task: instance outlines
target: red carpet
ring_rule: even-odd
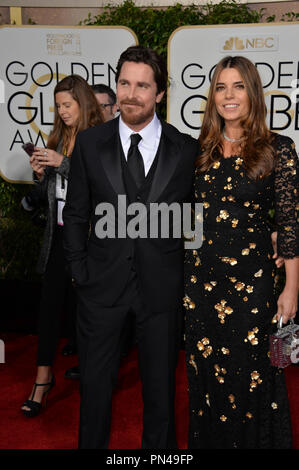
[[[77,356],[65,357],[58,353],[55,367],[56,385],[50,393],[46,410],[39,417],[32,419],[25,418],[20,410],[20,406],[30,392],[33,384],[35,369],[36,337],[7,334],[2,336],[6,351],[5,364],[0,364],[1,380],[0,413],[1,418],[0,433],[0,449],[76,449],[79,414],[79,382],[63,378],[66,369],[76,364]],[[113,415],[110,445],[110,449],[140,449],[141,421],[142,409],[141,388],[137,365],[137,353],[134,349],[124,361],[120,371],[118,386],[115,392],[113,407]],[[181,350],[177,378],[177,393],[176,408],[178,443],[180,449],[187,449],[188,408],[187,385],[184,360],[184,352]],[[286,377],[289,394],[291,410],[294,441],[294,448],[299,450],[299,366],[291,366],[286,369]]]

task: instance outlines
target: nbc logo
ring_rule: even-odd
[[[220,50],[223,52],[232,51],[240,51],[244,52],[257,51],[272,51],[278,49],[278,36],[258,36],[260,37],[252,36],[251,37],[245,36],[232,36],[228,38],[224,38],[220,39]]]

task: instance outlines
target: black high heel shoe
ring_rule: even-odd
[[[35,383],[34,386],[32,395],[31,399],[26,400],[22,406],[24,407],[25,406],[29,408],[29,410],[26,410],[22,408],[22,410],[25,416],[30,417],[36,417],[40,412],[42,408],[43,405],[44,409],[46,407],[48,395],[50,391],[54,386],[55,384],[55,379],[53,375],[51,381],[51,382],[41,384]],[[49,386],[43,394],[41,402],[38,402],[33,400],[35,395],[36,389],[40,386]]]

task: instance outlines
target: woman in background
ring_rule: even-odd
[[[91,88],[83,78],[77,75],[71,75],[66,77],[57,84],[54,90],[55,109],[54,114],[54,127],[49,137],[47,149],[36,147],[30,161],[34,174],[35,191],[39,191],[39,199],[48,201],[48,216],[37,268],[38,272],[44,274],[42,287],[38,336],[37,365],[37,374],[33,388],[28,400],[23,404],[22,409],[25,416],[34,417],[39,414],[43,400],[45,405],[48,393],[55,383],[52,367],[54,361],[60,333],[61,317],[62,310],[65,305],[68,312],[73,316],[76,308],[75,293],[73,289],[71,279],[67,272],[63,249],[63,209],[67,188],[67,181],[70,167],[71,157],[77,133],[80,131],[103,122],[103,118],[94,94]]]
[[[200,137],[201,152],[197,162],[195,182],[195,200],[204,204],[203,228],[204,238],[202,247],[196,251],[186,250],[186,355],[188,372],[190,413],[189,448],[223,448],[259,449],[292,448],[288,398],[283,371],[271,366],[269,356],[269,335],[273,330],[272,319],[282,319],[284,323],[296,316],[299,276],[298,226],[296,222],[296,205],[298,201],[298,160],[293,141],[287,137],[271,133],[266,126],[266,111],[261,80],[254,64],[244,57],[237,56],[223,58],[216,67],[211,84]],[[268,217],[270,208],[274,208],[278,233],[277,242],[278,256],[284,257],[286,276],[285,286],[277,302],[274,292],[274,264]]]

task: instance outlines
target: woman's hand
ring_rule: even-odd
[[[277,250],[277,232],[272,232],[271,235],[271,240],[274,253],[275,254],[271,257],[275,260],[275,263],[277,268],[281,268],[284,264],[284,258],[280,257],[278,257]]]
[[[58,153],[52,149],[48,149],[35,147],[35,151],[34,151],[33,155],[40,166],[43,168],[46,166],[59,167],[61,164],[63,159],[63,155]]]
[[[33,170],[38,178],[39,179],[41,179],[43,177],[44,173],[44,167],[40,165],[40,164],[37,158],[33,155],[34,156],[30,157],[30,164]]]
[[[278,299],[277,305],[277,309],[276,318],[278,322],[281,316],[283,323],[287,323],[290,319],[295,317],[297,311],[298,305],[298,299],[299,277],[299,257],[290,259],[285,259],[285,263],[286,281],[285,286],[281,294]]]

